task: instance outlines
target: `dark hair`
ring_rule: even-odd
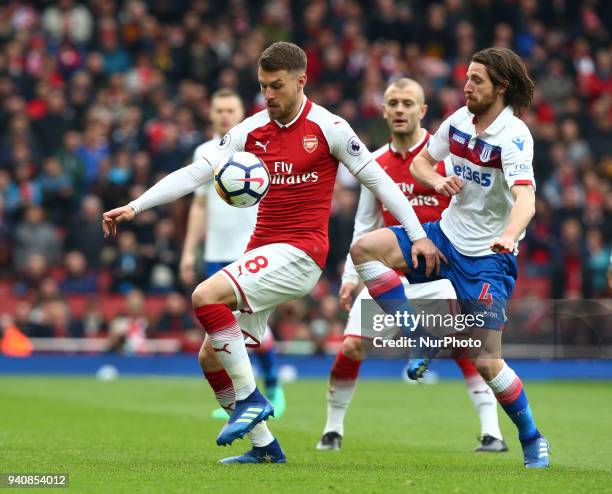
[[[506,48],[487,48],[475,53],[471,61],[485,65],[489,76],[494,85],[506,87],[504,95],[504,104],[512,106],[515,112],[519,114],[530,106],[533,97],[534,89],[534,83],[528,73],[525,65],[519,56],[511,50]]]
[[[272,72],[282,70],[286,70],[289,72],[305,72],[307,65],[307,60],[306,53],[298,46],[294,44],[286,42],[278,42],[271,45],[263,51],[259,59],[258,64],[261,69],[268,72]]]

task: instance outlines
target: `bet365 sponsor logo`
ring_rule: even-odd
[[[456,164],[454,167],[454,173],[465,181],[473,182],[482,186],[483,187],[490,187],[492,182],[491,177],[492,173],[482,173],[477,170],[474,170],[470,167],[465,165],[461,166]]]
[[[275,161],[273,164],[273,172],[271,176],[271,184],[282,185],[286,184],[289,185],[305,183],[316,183],[319,177],[317,172],[304,173],[300,174],[293,174],[294,164],[286,161]]]

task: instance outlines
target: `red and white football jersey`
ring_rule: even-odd
[[[446,197],[416,181],[410,171],[411,162],[427,144],[430,138],[430,133],[424,129],[422,140],[403,154],[394,149],[390,142],[372,153],[376,160],[397,185],[410,202],[420,222],[423,223],[440,220],[443,211],[448,207],[451,197]],[[354,226],[353,242],[366,233],[387,226],[393,226],[398,224],[397,220],[388,210],[366,187],[362,186]],[[359,277],[348,254],[344,268],[343,281],[358,282]],[[451,160],[447,160],[436,163],[436,172],[443,176],[448,176],[453,173]]]
[[[424,186],[414,179],[410,171],[410,167],[413,160],[427,143],[430,137],[429,132],[425,130],[422,140],[402,155],[389,143],[377,150],[373,154],[379,164],[401,189],[411,203],[420,222],[424,223],[439,220],[443,211],[449,204],[450,198],[437,193],[434,189]],[[398,225],[397,219],[393,217],[386,207],[379,202],[385,226]],[[443,176],[447,176],[447,171],[444,161],[439,161],[436,166],[436,172]]]
[[[374,159],[345,120],[305,98],[302,107],[294,120],[285,125],[271,119],[266,109],[248,118],[229,131],[219,142],[213,161],[215,166],[226,160],[232,153],[243,150],[253,153],[263,160],[271,175],[270,189],[260,204],[255,229],[246,250],[274,243],[287,243],[302,250],[312,257],[319,266],[323,267],[329,250],[328,225],[333,189],[336,177],[338,163],[342,162],[355,175]]]

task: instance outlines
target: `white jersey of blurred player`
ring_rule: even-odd
[[[257,206],[249,208],[237,208],[229,205],[216,193],[213,181],[198,188],[193,194],[197,197],[202,197],[206,202],[206,230],[204,254],[205,263],[217,263],[232,262],[237,259],[243,254],[255,227],[258,210]],[[222,136],[219,135],[199,146],[194,152],[193,161],[197,161],[215,149]]]

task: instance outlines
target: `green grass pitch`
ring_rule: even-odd
[[[289,457],[286,465],[218,465],[217,459],[245,451],[250,446],[246,439],[226,448],[216,447],[215,437],[222,424],[207,417],[215,402],[206,384],[202,380],[171,378],[122,378],[107,383],[84,378],[1,377],[0,382],[0,472],[67,472],[71,476],[68,492],[101,493],[329,493],[349,492],[452,493],[513,493],[612,492],[612,390],[609,382],[526,382],[526,386],[538,423],[552,443],[551,468],[544,470],[525,470],[512,423],[500,412],[500,421],[511,451],[505,454],[473,454],[478,424],[461,382],[446,382],[435,385],[420,386],[388,381],[360,381],[347,421],[342,452],[318,452],[314,447],[324,427],[326,383],[322,380],[303,381],[285,386],[289,409],[283,418],[269,422]]]

